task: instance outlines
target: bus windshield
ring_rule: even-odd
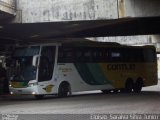
[[[20,48],[16,49],[14,54],[13,57],[12,61],[14,65],[13,64],[14,68],[12,77],[12,81],[16,81],[20,82],[23,81],[21,82],[27,81],[34,80],[36,79],[36,75],[37,69],[36,67],[32,66],[32,62],[33,56],[39,54],[39,49],[41,48],[37,47],[27,47],[23,48]]]

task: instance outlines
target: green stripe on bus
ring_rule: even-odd
[[[94,85],[99,85],[108,84],[109,82],[106,78],[104,74],[103,76],[103,73],[100,67],[97,63],[75,63],[75,66],[81,77],[87,84]]]
[[[96,82],[100,84],[101,85],[105,84],[109,84],[110,83],[107,79],[103,73],[101,68],[99,64],[97,63],[88,63],[87,65],[89,69],[89,70],[93,76]]]

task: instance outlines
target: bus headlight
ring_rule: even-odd
[[[32,92],[32,95],[35,95],[36,93],[37,92]]]
[[[37,84],[37,82],[33,83],[28,83],[28,86],[31,87],[38,85]]]
[[[13,82],[9,81],[9,87],[12,87],[12,83]]]

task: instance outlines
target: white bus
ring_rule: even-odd
[[[127,46],[121,45],[117,43],[108,43],[102,42],[85,41],[81,42],[61,43],[52,43],[39,45],[35,45],[17,48],[14,52],[12,58],[12,68],[14,68],[12,71],[12,76],[10,82],[10,93],[14,95],[15,94],[20,94],[33,95],[40,100],[45,95],[50,95],[55,94],[60,97],[64,97],[72,94],[72,92],[85,91],[96,90],[100,90],[105,93],[107,93],[111,91],[124,90],[127,92],[140,92],[143,87],[147,86],[156,85],[158,80],[157,77],[157,63],[155,47],[151,46]]]

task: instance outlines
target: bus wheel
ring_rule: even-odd
[[[118,93],[119,91],[119,89],[113,89],[113,93]]]
[[[142,89],[143,85],[143,80],[140,78],[139,77],[134,85],[134,88],[133,89],[135,93],[140,93]]]
[[[71,94],[71,89],[69,83],[65,82],[64,82],[60,84],[58,92],[58,97],[66,97]]]
[[[108,94],[112,91],[110,90],[100,90],[103,92],[101,93]]]
[[[132,79],[128,79],[126,82],[125,87],[125,92],[127,93],[131,93],[134,85]]]
[[[39,100],[42,99],[43,99],[44,95],[35,95],[34,97]]]
[[[125,88],[121,88],[120,91],[120,93],[125,93]]]

